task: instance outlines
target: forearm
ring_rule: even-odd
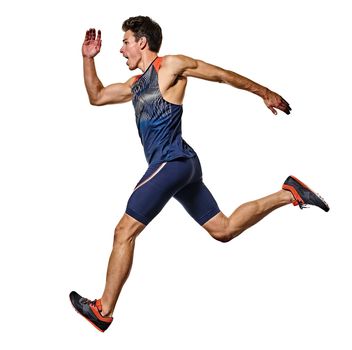
[[[265,98],[266,95],[269,90],[265,87],[249,79],[234,72],[226,70],[225,69],[222,75],[222,82],[227,84],[236,88],[242,89],[253,93],[263,98]]]
[[[97,75],[95,67],[94,58],[83,57],[84,80],[85,85],[89,98],[89,100],[91,104],[95,104],[98,99],[99,95],[99,94],[104,87]]]

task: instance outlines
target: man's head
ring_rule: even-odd
[[[124,22],[122,28],[125,31],[123,39],[123,45],[120,51],[127,60],[126,64],[127,64],[130,70],[135,70],[137,67],[142,69],[141,62],[144,56],[150,58],[150,54],[154,55],[157,54],[160,48],[162,39],[162,33],[159,25],[148,17],[139,16],[137,17],[131,17]]]
[[[162,41],[162,31],[160,26],[154,21],[150,17],[144,16],[139,16],[135,17],[131,17],[124,21],[122,27],[123,31],[126,32],[130,30],[133,34],[135,38],[135,41],[137,41],[143,37],[145,38],[151,51],[157,53],[159,52]]]

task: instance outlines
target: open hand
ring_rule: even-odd
[[[92,28],[88,30],[87,29],[84,41],[82,47],[82,55],[85,57],[92,58],[96,56],[100,51],[101,46],[102,42],[101,37],[101,32],[102,31],[98,30],[98,34],[96,36],[96,29]]]
[[[267,92],[263,98],[266,105],[272,112],[273,114],[277,115],[277,113],[276,109],[278,109],[289,115],[291,110],[291,108],[288,102],[275,92],[271,91],[268,88]]]

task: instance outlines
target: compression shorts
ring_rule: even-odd
[[[180,158],[167,162],[156,164],[151,164],[144,175],[136,186],[127,204],[126,213],[147,226],[162,209],[172,196],[180,202],[193,219],[202,225],[218,213],[220,210],[214,198],[202,180],[202,171],[198,156],[191,158]]]

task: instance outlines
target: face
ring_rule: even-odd
[[[120,50],[120,52],[127,60],[126,64],[127,64],[130,70],[134,70],[137,68],[141,58],[141,51],[139,43],[139,41],[136,41],[133,33],[130,29],[124,34],[123,41],[123,45]]]

